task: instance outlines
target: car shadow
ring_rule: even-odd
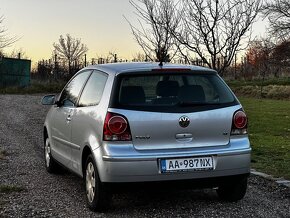
[[[103,215],[111,216],[120,215],[124,213],[134,215],[135,213],[140,214],[145,214],[147,216],[157,210],[162,212],[168,216],[176,210],[184,210],[184,212],[199,210],[201,206],[204,210],[208,205],[224,205],[225,201],[221,203],[214,189],[195,189],[195,187],[191,187],[181,183],[165,183],[159,182],[157,183],[142,183],[122,184],[114,185],[110,187],[112,191],[113,195],[111,204],[108,210]],[[69,170],[62,169],[60,174],[54,174],[60,185],[66,188],[61,190],[66,192],[76,204],[83,205],[88,211],[91,210],[87,207],[86,202],[84,183],[83,179],[68,171]]]

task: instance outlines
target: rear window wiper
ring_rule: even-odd
[[[213,105],[221,105],[221,103],[213,102],[185,102],[181,101],[179,102],[175,105],[181,106],[185,106],[183,107],[190,106],[198,106]]]

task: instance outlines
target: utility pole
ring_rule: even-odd
[[[84,57],[85,55],[85,59],[84,64],[86,68],[87,65],[87,55],[85,53]]]
[[[58,65],[57,58],[57,54],[55,54],[54,61],[54,76],[56,80],[57,78],[58,74],[57,76],[58,72]]]
[[[236,66],[237,62],[237,54],[235,54],[234,63],[234,78],[236,81],[236,70],[237,64]]]

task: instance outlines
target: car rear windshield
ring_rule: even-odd
[[[115,108],[148,111],[171,112],[187,112],[214,109],[231,106],[238,104],[236,99],[220,77],[212,73],[195,73],[197,72],[177,73],[171,72],[158,74],[146,73],[142,74],[138,73],[122,74],[118,75],[116,79],[110,106]]]

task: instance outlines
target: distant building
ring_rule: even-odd
[[[11,86],[24,87],[30,85],[31,62],[31,60],[19,59],[12,58],[0,57],[0,87],[6,87]]]

